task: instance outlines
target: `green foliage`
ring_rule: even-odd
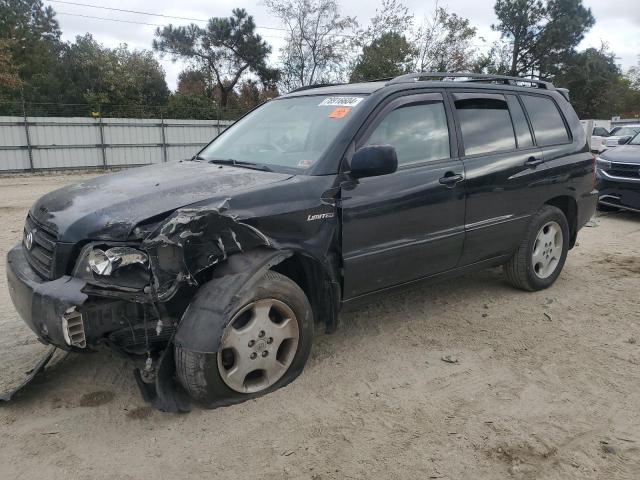
[[[614,55],[605,51],[591,48],[582,52],[572,54],[567,58],[562,71],[553,79],[557,86],[564,87],[570,90],[572,104],[581,118],[610,118],[618,109],[619,96],[616,87],[621,78],[620,72],[616,64]]]
[[[5,56],[10,58],[14,69],[14,74],[19,80],[22,85],[25,97],[34,101],[47,101],[59,91],[65,85],[54,75],[61,46],[60,37],[61,33],[53,11],[51,7],[45,7],[40,0],[0,0],[0,39],[4,42]],[[15,90],[8,92],[11,98],[20,99],[20,91]]]
[[[403,35],[391,32],[387,32],[382,34],[379,38],[374,39],[371,44],[363,47],[361,55],[351,74],[350,81],[354,82],[372,80],[401,75],[410,71],[414,56],[417,52],[411,46]]]
[[[495,10],[499,23],[492,28],[501,33],[503,39],[509,41],[512,45],[511,63],[509,73],[514,76],[534,74],[543,77],[554,73],[557,64],[563,61],[566,56],[572,54],[588,29],[592,27],[595,21],[590,9],[584,7],[581,0],[500,0],[496,0]]]
[[[0,101],[10,98],[15,91],[22,86],[22,82],[18,74],[18,70],[12,57],[11,51],[9,47],[10,43],[8,40],[0,40]]]
[[[272,48],[255,32],[255,21],[244,9],[234,9],[230,18],[211,18],[204,29],[196,24],[175,27],[171,25],[156,30],[156,37],[153,42],[153,48],[162,55],[168,55],[175,60],[180,58],[190,61],[196,69],[205,72],[209,78],[213,78],[220,95],[219,101],[222,107],[226,107],[230,94],[243,76],[250,73],[257,75],[264,83],[274,83],[278,74],[265,63]]]
[[[125,44],[113,49],[104,47],[94,40],[90,33],[81,37],[77,37],[75,43],[66,45],[60,60],[59,71],[61,77],[65,79],[65,88],[60,93],[59,100],[63,103],[88,103],[93,111],[114,116],[130,116],[131,106],[136,107],[132,110],[140,115],[141,108],[166,104],[169,93],[164,76],[164,72],[150,51],[130,51]]]

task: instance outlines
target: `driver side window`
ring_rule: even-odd
[[[423,103],[412,103],[403,105],[388,113],[372,133],[364,145],[392,145],[396,150],[399,166],[433,160],[449,158],[450,154],[449,134],[444,106],[442,102],[427,102]]]

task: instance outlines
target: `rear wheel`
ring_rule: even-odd
[[[309,356],[313,333],[313,320],[311,308],[307,298],[299,286],[287,277],[276,272],[269,271],[243,299],[238,310],[227,320],[217,353],[200,353],[176,346],[176,364],[179,380],[192,397],[210,408],[238,403],[269,392],[288,384],[300,374]]]
[[[511,259],[503,266],[508,282],[520,289],[531,291],[535,291],[547,288],[555,282],[563,267],[567,256],[569,240],[569,228],[567,220],[563,212],[556,207],[545,205],[533,218],[523,240]]]

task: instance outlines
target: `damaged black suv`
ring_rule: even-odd
[[[9,252],[7,273],[11,296],[20,315],[43,342],[80,353],[105,344],[137,361],[136,377],[145,397],[164,410],[187,410],[186,393],[208,407],[236,403],[282,387],[302,372],[311,348],[314,324],[334,331],[341,307],[420,280],[448,277],[503,264],[508,282],[529,292],[549,287],[558,277],[579,230],[595,212],[594,159],[567,92],[537,80],[482,75],[418,73],[380,82],[303,88],[268,102],[250,112],[189,160],[155,165],[103,176],[49,193],[35,203],[28,214],[22,243]]]

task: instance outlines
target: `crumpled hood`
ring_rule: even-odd
[[[136,168],[97,177],[88,181],[67,186],[44,195],[31,207],[31,213],[34,218],[57,232],[59,241],[76,243],[79,239],[125,241],[137,224],[152,217],[168,213],[185,206],[200,202],[222,200],[244,190],[288,179],[292,175],[219,165],[196,161],[181,161]]]
[[[614,162],[627,163],[636,163],[640,164],[640,145],[623,145],[610,150],[607,150],[600,155],[602,159]]]

